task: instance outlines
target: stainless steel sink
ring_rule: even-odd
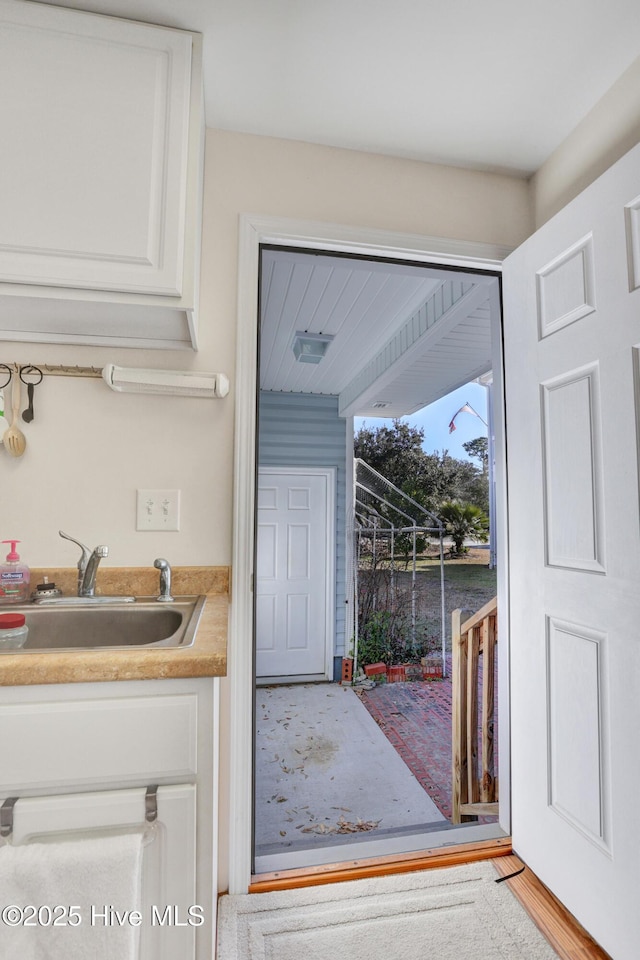
[[[71,602],[67,605],[62,601],[50,606],[37,604],[12,606],[12,611],[24,613],[29,630],[27,642],[20,650],[6,650],[7,653],[102,649],[119,649],[171,647],[186,647],[192,645],[204,603],[205,597],[183,597],[169,603],[159,603],[153,598],[138,598],[134,603],[116,602],[106,604],[78,602],[78,598],[70,598]]]

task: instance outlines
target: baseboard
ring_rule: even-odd
[[[505,882],[558,955],[561,960],[611,960],[610,956],[602,949],[564,906],[538,878],[515,854],[494,861],[494,866],[499,876],[508,876],[524,867],[523,872]]]

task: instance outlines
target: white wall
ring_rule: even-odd
[[[538,228],[640,141],[640,58],[638,58],[601,99],[534,175],[531,182],[534,225]]]

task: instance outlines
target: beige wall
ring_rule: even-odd
[[[35,393],[36,419],[28,428],[28,449],[23,459],[12,460],[2,452],[2,500],[0,538],[21,537],[23,557],[32,565],[74,565],[77,549],[57,536],[60,528],[92,545],[103,541],[111,546],[111,565],[151,565],[156,556],[165,556],[174,564],[230,564],[231,558],[233,429],[238,219],[240,212],[331,222],[400,232],[517,246],[531,230],[528,183],[519,179],[300,143],[209,130],[207,134],[199,353],[135,350],[3,343],[0,361],[41,362],[102,365],[108,361],[129,365],[224,371],[231,377],[231,394],[221,402],[115,394],[99,381],[47,377]],[[180,533],[155,534],[135,532],[135,490],[139,487],[182,489],[182,525]],[[221,887],[226,887],[227,762],[228,690],[224,683],[222,705]]]
[[[531,232],[528,185],[522,180],[300,143],[209,130],[207,145],[207,173],[206,248],[202,266],[206,285],[209,268],[208,255],[216,260],[211,265],[223,286],[211,282],[204,301],[214,303],[221,337],[232,343],[234,335],[234,300],[236,279],[238,217],[241,212],[329,222],[421,235],[430,235],[516,246]],[[229,685],[224,681],[221,702],[220,890],[227,889],[227,825],[233,813],[229,810],[228,775]]]
[[[616,161],[640,141],[640,57],[610,89],[534,175],[531,184],[534,224],[536,229],[557,212]]]
[[[41,362],[102,365],[108,361],[131,365],[223,371],[231,377],[231,395],[222,401],[118,395],[100,381],[47,377],[35,393],[36,419],[25,430],[29,443],[24,458],[13,460],[2,451],[2,500],[0,539],[21,538],[23,558],[33,566],[75,565],[77,549],[57,536],[60,528],[89,544],[107,543],[111,550],[107,565],[149,565],[161,554],[175,564],[227,564],[231,561],[233,408],[238,213],[265,213],[516,245],[529,231],[529,205],[525,181],[286,141],[209,131],[207,137],[199,353],[3,343],[0,361]],[[182,525],[179,533],[138,533],[135,529],[136,488],[179,488],[182,492]]]
[[[529,233],[530,223],[528,188],[526,182],[513,178],[298,142],[208,130],[207,176],[211,184],[215,177],[213,205],[207,216],[215,216],[218,222],[210,225],[227,244],[235,236],[238,212],[317,220],[396,231],[516,245]],[[235,246],[229,251],[235,259]]]
[[[31,566],[74,566],[79,556],[78,548],[57,536],[59,528],[90,546],[105,542],[111,550],[103,565],[151,566],[155,557],[164,556],[173,564],[227,564],[229,557],[231,476],[226,468],[232,443],[231,402],[120,395],[110,391],[102,381],[47,377],[35,392],[35,421],[23,430],[29,439],[24,457],[15,461],[1,450],[3,502],[0,527],[1,538],[15,537],[24,541],[18,551]],[[47,347],[2,344],[1,360],[102,365],[108,361],[136,366],[184,366],[184,357],[165,357],[149,352]],[[135,531],[136,488],[182,489],[181,529],[178,533],[139,533]],[[230,369],[233,343],[225,343],[215,352],[210,348],[205,366]]]
[[[75,548],[57,537],[59,527],[90,544],[109,543],[111,565],[148,565],[161,554],[175,564],[228,564],[231,560],[233,427],[238,215],[245,212],[516,246],[533,230],[532,197],[536,224],[541,223],[640,138],[640,60],[621,80],[540,170],[530,185],[521,179],[301,143],[209,130],[207,134],[199,354],[173,352],[3,343],[0,361],[39,362],[104,365],[108,361],[127,365],[225,371],[231,378],[231,395],[222,401],[116,395],[99,381],[47,378],[36,391],[36,419],[28,428],[27,455],[15,461],[2,452],[2,501],[0,538],[21,537],[23,557],[33,565],[73,565],[77,558]],[[176,487],[182,489],[182,527],[180,533],[156,534],[135,532],[135,492],[138,487]],[[225,888],[228,761],[225,732],[228,728],[228,689],[223,685],[222,721],[221,888]]]

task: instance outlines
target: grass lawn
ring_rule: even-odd
[[[451,613],[458,608],[473,613],[497,595],[496,570],[488,567],[489,553],[487,549],[471,549],[462,559],[445,559],[444,567],[445,587],[445,618],[447,646],[450,650],[451,636]],[[418,559],[416,584],[418,616],[426,625],[427,633],[435,639],[440,637],[440,566],[438,558],[423,557]],[[406,589],[410,589],[411,575],[410,570],[400,574]]]

